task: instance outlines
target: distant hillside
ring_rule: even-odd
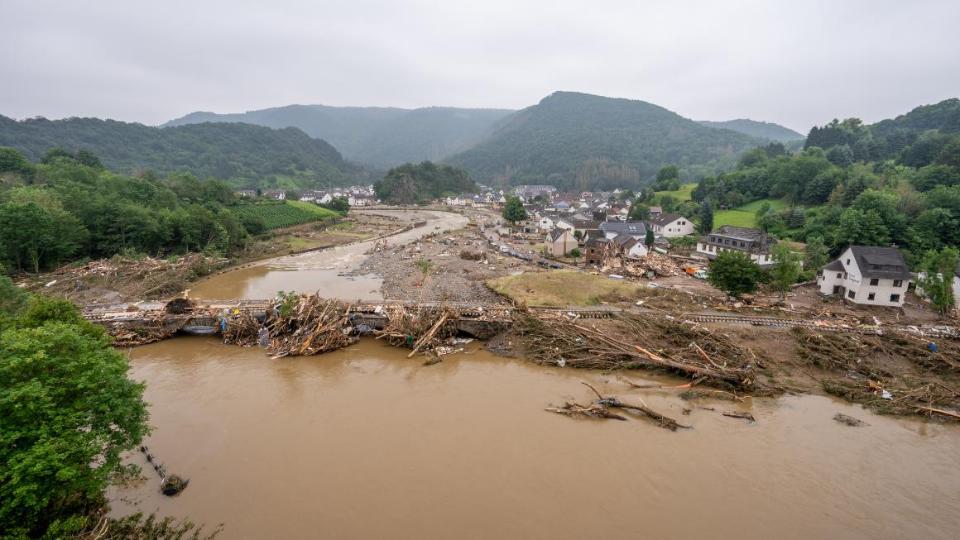
[[[38,160],[51,148],[60,147],[70,151],[86,149],[96,154],[108,168],[123,172],[130,172],[147,169],[162,173],[187,171],[201,177],[213,176],[251,187],[303,187],[347,183],[363,172],[345,161],[336,149],[324,141],[311,138],[298,129],[289,128],[277,130],[246,124],[212,123],[166,128],[149,127],[141,124],[86,118],[75,118],[51,121],[43,118],[20,121],[0,116],[0,145],[16,148],[34,160]]]
[[[669,164],[678,164],[688,176],[711,173],[734,164],[738,153],[766,142],[734,131],[707,127],[658,106],[641,101],[609,98],[570,92],[556,92],[535,105],[502,119],[489,137],[476,146],[448,159],[448,163],[465,168],[479,182],[500,184],[547,183],[565,189],[589,189],[637,186],[652,177],[660,167]]]
[[[735,119],[726,121],[697,121],[701,124],[713,128],[727,129],[758,138],[767,139],[772,141],[787,142],[795,141],[804,139],[804,135],[778,124],[752,120],[748,119]]]
[[[276,128],[296,127],[313,137],[324,139],[340,150],[351,161],[375,167],[386,168],[403,163],[442,159],[469,147],[486,135],[493,124],[514,111],[494,109],[472,109],[433,107],[416,109],[365,107],[334,107],[319,105],[292,105],[233,114],[219,114],[207,112],[195,112],[167,123],[166,127],[205,122],[243,122]]]
[[[908,113],[870,125],[863,124],[858,118],[850,118],[840,121],[836,119],[823,126],[813,126],[806,140],[805,147],[819,147],[827,150],[834,149],[834,155],[849,154],[850,158],[857,161],[896,159],[912,166],[921,166],[936,158],[933,154],[960,133],[960,99],[952,98],[935,104],[916,107]]]

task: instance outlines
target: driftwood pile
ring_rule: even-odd
[[[881,414],[936,416],[943,419],[960,420],[960,387],[956,383],[960,375],[960,342],[949,339],[938,340],[934,348],[930,347],[930,341],[905,333],[888,332],[883,335],[865,335],[831,332],[818,333],[808,329],[796,328],[791,331],[796,339],[795,351],[799,360],[819,370],[820,384],[827,393],[864,405]]]
[[[639,404],[627,403],[614,396],[604,396],[593,386],[581,380],[581,384],[585,385],[596,395],[597,399],[587,405],[582,405],[575,402],[567,402],[560,406],[552,406],[545,409],[550,412],[575,417],[579,416],[619,420],[624,421],[628,419],[624,416],[614,412],[609,409],[618,409],[641,414],[657,423],[661,427],[674,431],[680,428],[688,429],[692,426],[681,424],[671,418],[655,411],[647,406],[642,399],[638,398]]]
[[[407,357],[412,357],[418,352],[434,352],[438,356],[447,350],[443,345],[444,341],[455,336],[457,332],[454,320],[457,315],[455,311],[449,308],[439,309],[428,309],[421,307],[409,309],[401,305],[389,307],[386,314],[388,321],[385,327],[377,333],[377,339],[384,339],[392,345],[412,349]]]
[[[187,320],[184,319],[177,324],[165,321],[161,318],[154,318],[133,324],[122,322],[114,322],[107,325],[107,331],[112,337],[114,347],[133,347],[152,343],[173,337]]]
[[[662,370],[705,381],[714,385],[739,390],[757,390],[755,371],[761,367],[761,360],[753,352],[738,345],[728,336],[702,327],[670,319],[644,315],[623,314],[612,320],[603,320],[603,328],[598,328],[593,322],[558,314],[552,315],[542,314],[535,316],[527,314],[519,317],[514,327],[523,342],[526,356],[536,362],[573,367],[604,369],[630,369],[641,368]]]
[[[356,339],[350,335],[353,331],[350,322],[350,305],[342,302],[324,299],[316,295],[302,295],[294,303],[289,299],[284,300],[284,306],[276,306],[268,311],[268,318],[265,325],[270,335],[270,350],[274,358],[293,356],[314,355],[343,348],[353,343]]]

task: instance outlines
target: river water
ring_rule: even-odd
[[[320,356],[270,360],[262,349],[227,346],[212,338],[179,338],[131,350],[132,377],[146,381],[153,433],[146,442],[168,470],[191,478],[190,487],[176,498],[162,497],[152,470],[145,466],[146,483],[112,491],[114,512],[119,515],[137,510],[181,517],[212,526],[224,523],[222,538],[767,538],[960,538],[960,427],[876,416],[851,405],[820,396],[756,400],[738,406],[725,402],[686,403],[674,390],[631,390],[614,376],[600,372],[537,366],[525,361],[498,358],[478,349],[449,357],[429,368],[377,340],[365,339],[353,347]],[[670,432],[637,417],[626,422],[569,419],[543,410],[570,399],[586,403],[591,396],[582,379],[626,400],[641,398],[651,407],[693,425],[693,429]],[[290,286],[300,274],[273,262],[262,275],[231,273],[211,293],[245,291],[252,296],[270,296],[273,282]],[[870,426],[852,429],[831,420],[838,411],[866,420]],[[737,408],[751,411],[758,421],[753,424],[719,414]],[[325,265],[322,252],[300,267],[312,272]],[[316,287],[324,293],[344,289],[332,278]],[[140,454],[132,454],[131,462],[147,465]],[[316,281],[296,281],[312,288]]]
[[[271,259],[213,276],[195,284],[190,290],[190,297],[211,300],[254,299],[265,299],[274,297],[278,291],[290,291],[304,293],[320,292],[323,296],[348,300],[375,300],[380,298],[381,279],[372,275],[348,275],[359,267],[368,251],[374,247],[375,241],[370,240],[302,254]],[[427,220],[427,224],[388,238],[390,245],[409,243],[427,234],[449,231],[465,227],[469,219],[459,214],[424,210],[406,211],[375,210],[367,212],[401,217],[398,228],[409,223]]]

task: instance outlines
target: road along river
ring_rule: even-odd
[[[443,362],[426,368],[419,359],[372,339],[327,355],[270,360],[262,349],[225,346],[214,338],[175,338],[131,351],[132,377],[146,382],[154,432],[145,443],[170,471],[191,478],[189,488],[174,499],[159,495],[157,477],[145,466],[146,482],[112,491],[114,513],[153,512],[226,527],[220,538],[736,538],[740,539],[881,538],[960,538],[960,426],[876,416],[852,405],[817,396],[731,401],[681,401],[676,390],[632,390],[613,375],[595,371],[536,366],[526,361],[498,358],[480,349],[445,357]],[[337,274],[358,262],[368,247],[353,247],[314,253],[218,276],[197,288],[216,297],[269,297],[279,288],[334,294],[360,291]],[[587,403],[592,396],[581,379],[625,400],[641,398],[651,407],[694,427],[672,433],[640,417],[626,421],[576,420],[543,411],[545,407],[571,400]],[[831,420],[838,411],[865,420],[870,426],[851,428]],[[720,415],[729,410],[750,410],[757,423]],[[679,380],[666,377],[654,379],[674,385]],[[129,460],[146,466],[140,453]]]

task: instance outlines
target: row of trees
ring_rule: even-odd
[[[96,258],[131,252],[158,255],[196,251],[227,254],[244,246],[250,234],[262,231],[264,227],[254,218],[240,218],[234,210],[242,203],[228,184],[217,180],[201,180],[189,174],[177,174],[163,178],[147,173],[134,177],[115,174],[104,169],[94,155],[87,153],[72,154],[61,150],[50,151],[38,164],[31,163],[15,150],[0,147],[0,259],[0,264],[9,271],[39,271],[76,258]]]

